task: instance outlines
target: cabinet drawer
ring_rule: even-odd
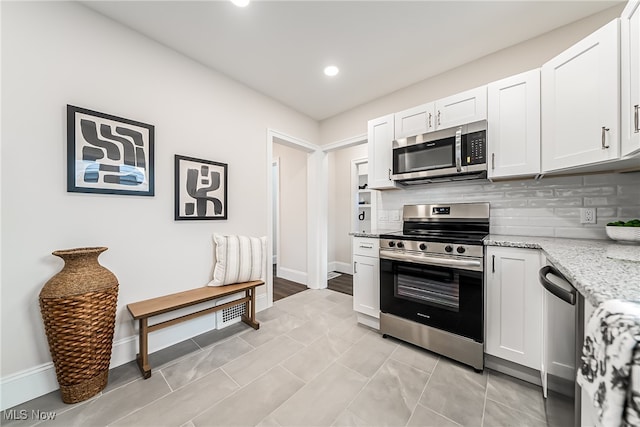
[[[353,242],[353,255],[359,255],[373,257],[379,257],[379,239],[375,238],[354,237]]]

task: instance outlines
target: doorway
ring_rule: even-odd
[[[359,215],[363,210],[357,206],[358,188],[358,182],[354,180],[353,172],[354,162],[360,161],[365,164],[367,155],[366,135],[333,146],[337,147],[328,152],[328,185],[330,197],[328,203],[328,276],[327,287],[332,290],[350,295],[353,295],[353,278],[352,241],[351,232],[358,231]],[[373,212],[370,208],[365,214],[368,221]]]

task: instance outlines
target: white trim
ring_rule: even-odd
[[[296,270],[283,267],[278,267],[278,277],[298,283],[307,286],[308,274],[304,272]]]
[[[356,312],[357,322],[364,325],[379,331],[380,327],[379,322],[379,318],[377,318],[364,314],[365,313]]]
[[[281,243],[280,234],[280,195],[279,197],[280,189],[280,160],[277,156],[272,162],[272,167],[271,171],[276,174],[271,179],[276,182],[275,191],[276,193],[271,196],[271,202],[276,204],[271,204],[275,218],[272,222],[275,226],[272,237],[275,241],[276,245],[276,253],[272,257],[272,264],[278,264],[278,256],[281,252],[280,243]]]
[[[368,139],[368,135],[365,133],[348,138],[332,143],[322,146],[322,150],[325,152],[329,152],[334,151],[341,149],[359,145],[367,143]]]
[[[326,190],[327,184],[327,166],[326,155],[319,146],[272,129],[267,129],[267,198],[268,202],[267,217],[268,240],[272,241],[274,232],[272,223],[273,219],[272,180],[273,143],[276,142],[293,148],[300,149],[308,153],[307,161],[307,263],[304,283],[311,288],[321,288],[326,286],[327,220],[326,222],[327,210]],[[269,306],[273,305],[273,273],[270,269],[267,278],[267,289]],[[268,245],[268,257],[273,257],[271,245]],[[278,267],[278,275],[283,277],[288,273],[280,274],[280,261]]]
[[[33,367],[2,378],[0,381],[0,410],[11,408],[17,405],[53,391],[59,388],[53,363],[49,362],[44,364]]]
[[[332,272],[333,271],[345,274],[353,275],[353,264],[344,262],[337,261],[333,261],[329,263],[328,264],[328,272]]]
[[[276,142],[283,145],[298,149],[302,149],[309,153],[320,150],[322,148],[317,145],[298,138],[294,137],[273,129],[267,129],[268,137],[268,143]],[[271,162],[273,158],[268,158],[269,162]]]
[[[269,306],[268,302],[267,295],[266,293],[256,294],[256,312],[259,312],[268,308]]]

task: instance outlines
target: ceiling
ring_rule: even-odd
[[[245,8],[239,8],[226,1],[82,1],[86,6],[127,26],[316,120],[322,120],[468,62],[616,5],[619,1],[365,1],[254,1]],[[340,73],[331,79],[323,74],[323,68],[330,64],[338,65]]]

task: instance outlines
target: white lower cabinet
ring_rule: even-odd
[[[542,255],[538,250],[507,247],[486,247],[486,332],[485,353],[538,371],[541,365],[543,328],[542,315],[543,288],[538,281],[538,272],[542,265]]]
[[[353,265],[354,269],[353,280],[353,307],[356,312],[358,318],[358,322],[377,329],[379,328],[380,301],[379,280],[379,240],[376,238],[370,238],[354,237],[353,242]]]

